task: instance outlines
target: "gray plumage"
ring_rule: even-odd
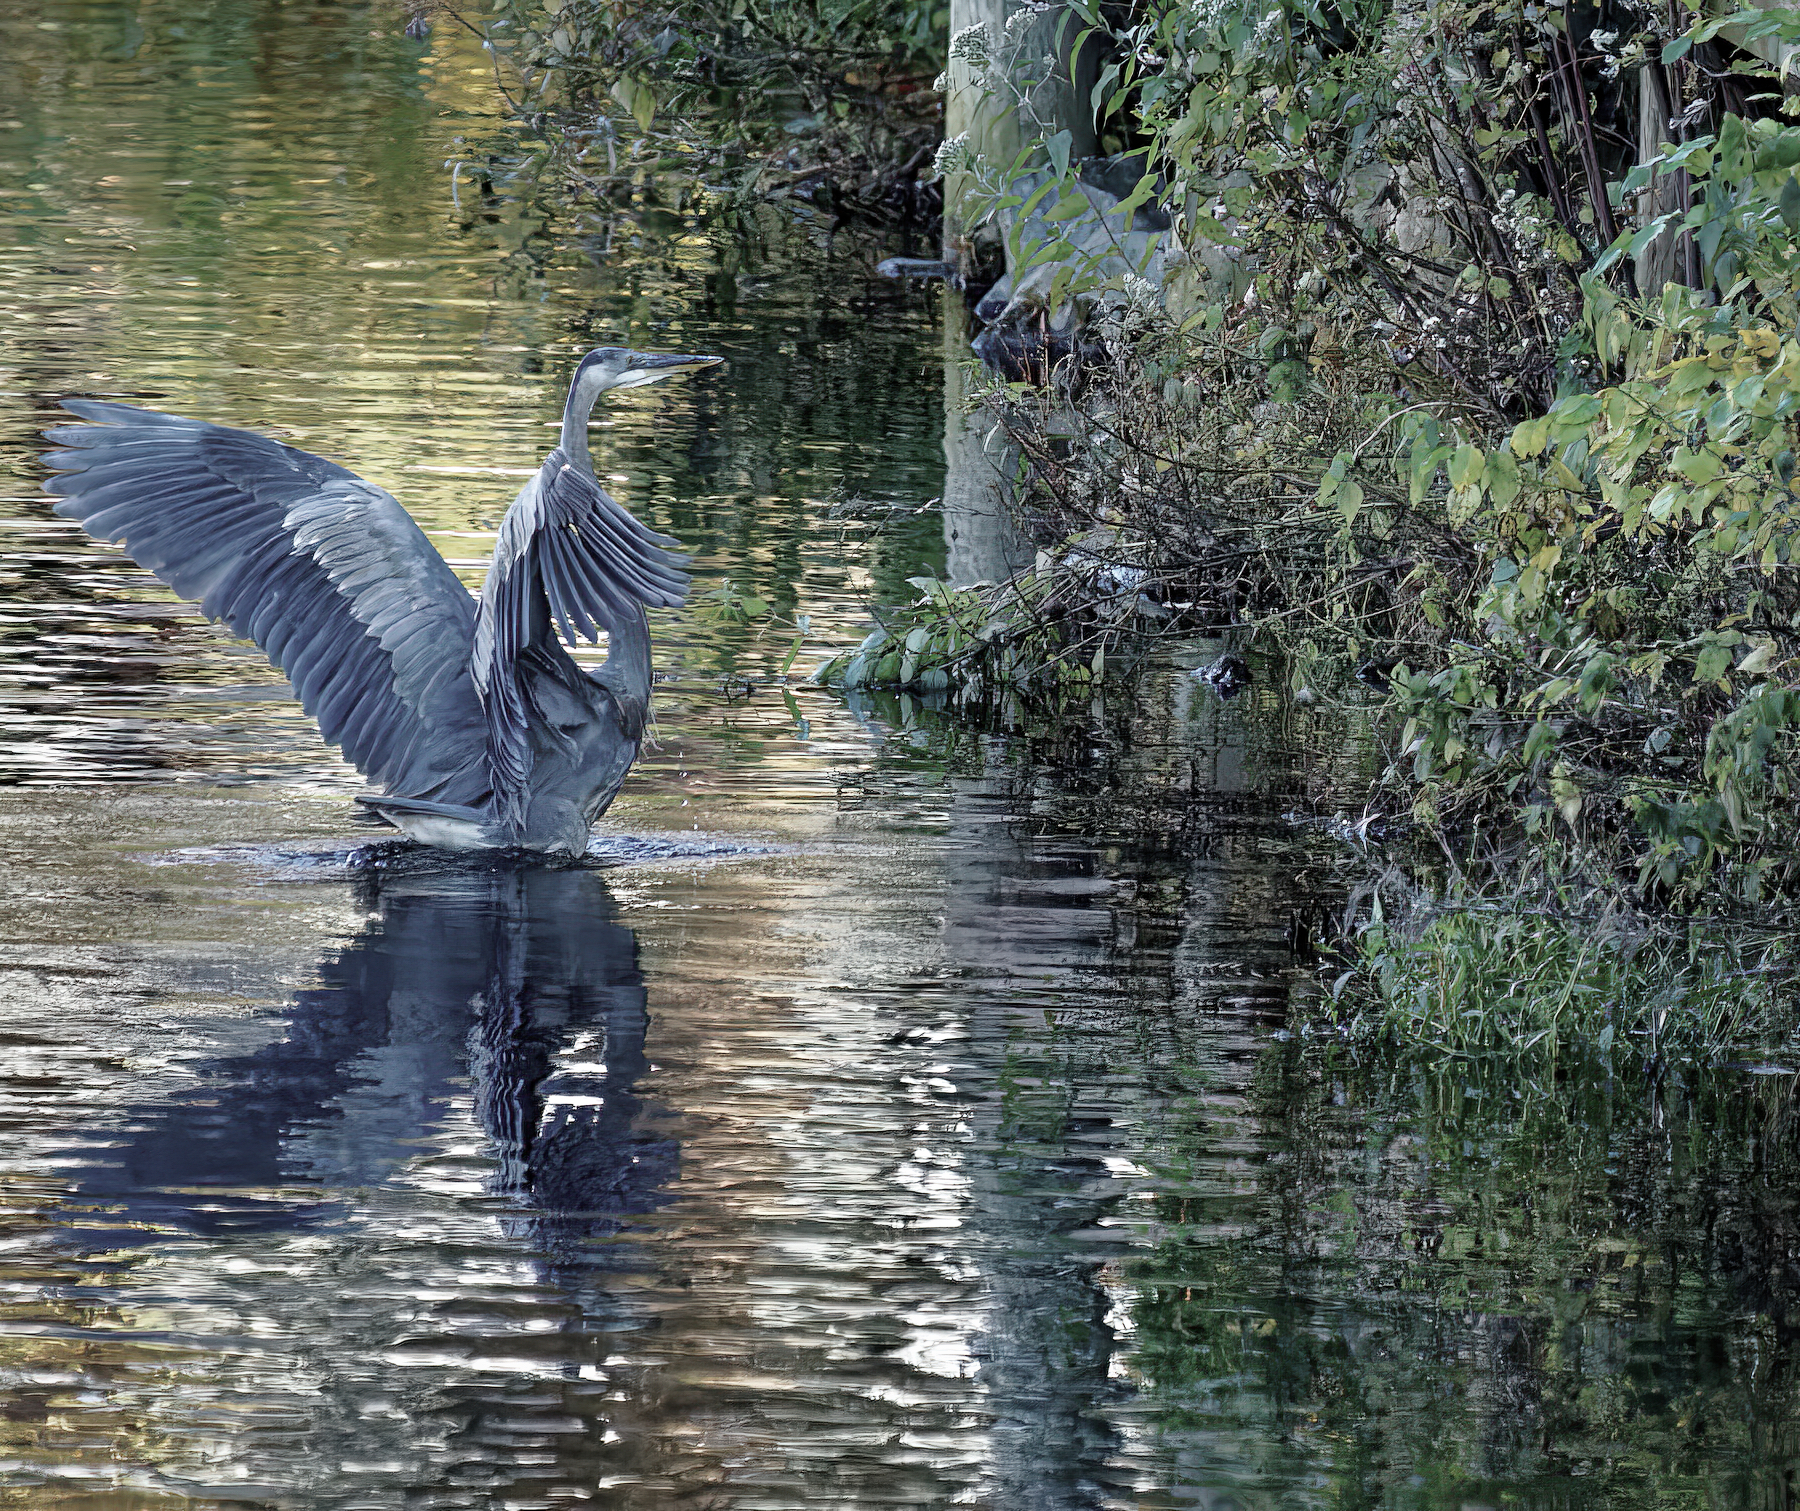
[[[645,608],[681,604],[689,583],[673,541],[644,527],[597,484],[586,445],[586,421],[599,394],[715,364],[717,357],[665,356],[604,347],[585,356],[570,388],[560,442],[507,511],[480,599],[475,601],[394,497],[334,463],[258,435],[118,404],[71,398],[62,406],[89,423],[49,429],[56,512],[113,542],[206,614],[263,648],[322,731],[377,788],[359,801],[416,839],[457,849],[517,847],[578,855],[636,756],[648,715],[652,671]],[[566,639],[608,637],[608,659],[590,676],[563,648]]]

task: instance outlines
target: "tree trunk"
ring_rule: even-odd
[[[1638,149],[1639,162],[1652,160],[1675,135],[1669,123],[1673,109],[1663,68],[1652,62],[1640,69]],[[1677,271],[1677,236],[1668,230],[1653,240],[1637,257],[1634,271],[1637,289],[1647,298],[1658,297],[1666,284],[1672,281],[1685,282],[1685,269]],[[1660,175],[1639,197],[1638,223],[1643,224],[1681,206],[1685,174]]]

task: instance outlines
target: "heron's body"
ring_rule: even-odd
[[[712,364],[717,358],[655,356],[607,347],[585,357],[571,386],[561,440],[509,509],[480,598],[473,599],[396,499],[333,463],[251,433],[110,403],[72,399],[63,406],[91,424],[52,428],[57,512],[112,541],[212,617],[265,649],[323,732],[373,784],[360,802],[415,840],[450,849],[518,848],[573,855],[585,850],[590,825],[608,806],[637,754],[646,725],[652,681],[646,607],[679,605],[689,582],[669,540],[644,528],[597,485],[588,456],[585,423],[599,393]],[[606,633],[608,659],[591,675],[577,666],[563,642]]]

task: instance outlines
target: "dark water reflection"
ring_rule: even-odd
[[[777,674],[800,634],[799,668],[864,632],[866,603],[943,560],[943,413],[933,313],[867,275],[883,247],[788,203],[726,225],[656,195],[546,210],[495,119],[488,63],[453,25],[408,42],[400,4],[63,0],[0,9],[0,764],[0,1228],[0,1505],[75,1511],[556,1507],[1427,1508],[1795,1505],[1800,1154],[1788,1079],[1724,1070],[1649,1084],[1367,1064],[1287,1034],[1289,1001],[1312,977],[1291,948],[1343,852],[1304,812],[1323,778],[1362,759],[1354,730],[1254,693],[1223,707],[1176,668],[1052,742],[972,733],[902,702],[852,706]],[[508,495],[546,442],[575,355],[597,339],[728,352],[717,379],[631,397],[596,434],[596,455],[624,497],[698,549],[703,596],[726,580],[771,606],[747,620],[716,596],[661,624],[660,743],[619,801],[616,830],[661,837],[607,872],[346,864],[345,771],[254,654],[197,623],[136,570],[57,523],[36,490],[35,431],[64,392],[121,393],[292,435],[392,487],[472,578]],[[465,170],[453,205],[444,163],[493,159],[489,191]]]
[[[407,1160],[419,1135],[441,1123],[453,1098],[466,1092],[497,1165],[491,1184],[570,1237],[617,1230],[621,1214],[649,1210],[676,1167],[672,1142],[632,1134],[640,1105],[629,1090],[644,1068],[645,995],[632,932],[618,924],[604,882],[595,871],[472,866],[454,870],[364,871],[355,885],[354,901],[371,915],[358,935],[319,964],[319,985],[299,993],[279,1038],[250,1054],[200,1063],[185,1093],[123,1109],[106,1153],[76,1178],[71,1195],[131,1225],[216,1235],[312,1223],[335,1215],[318,1201],[269,1200],[266,1191],[377,1186]],[[127,1226],[102,1235],[89,1225],[85,1240],[109,1247],[132,1236]]]

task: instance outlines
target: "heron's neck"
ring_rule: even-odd
[[[560,447],[572,464],[592,476],[593,472],[587,437],[588,420],[601,390],[598,386],[577,382],[571,388],[566,404],[561,428]]]

